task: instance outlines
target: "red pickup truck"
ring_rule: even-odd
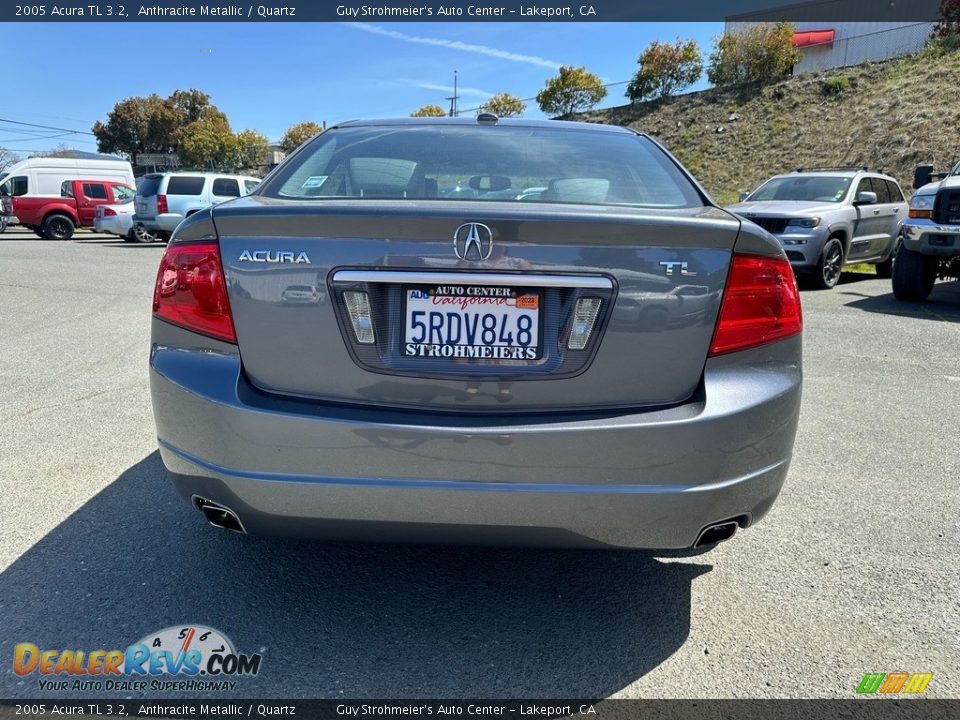
[[[12,205],[11,214],[17,217],[20,224],[29,228],[40,237],[53,240],[66,240],[73,236],[75,228],[93,226],[95,211],[98,205],[119,203],[131,200],[135,195],[135,190],[121,183],[95,180],[68,180],[61,183],[61,197],[21,195],[9,198]]]

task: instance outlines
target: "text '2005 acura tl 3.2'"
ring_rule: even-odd
[[[303,145],[249,195],[193,215],[178,227],[160,264],[153,301],[151,388],[161,456],[179,492],[214,524],[241,532],[339,538],[665,549],[707,547],[758,521],[773,505],[787,474],[798,420],[801,384],[801,308],[793,273],[778,243],[763,230],[718,208],[678,162],[650,138],[628,129],[575,123],[504,120],[485,114],[477,118],[353,122],[331,128]]]

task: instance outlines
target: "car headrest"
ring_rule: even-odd
[[[540,199],[561,202],[600,203],[606,200],[610,186],[610,180],[603,178],[565,178],[550,180],[547,188],[543,193]]]

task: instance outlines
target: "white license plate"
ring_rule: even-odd
[[[480,286],[432,286],[405,289],[405,332],[402,353],[407,356],[428,358],[510,360],[533,360],[540,357],[540,314],[542,298],[539,292],[515,288]]]

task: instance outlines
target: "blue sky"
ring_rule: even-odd
[[[478,23],[278,24],[241,23],[115,24],[48,23],[8,25],[3,44],[6,58],[30,58],[21,66],[6,69],[2,118],[88,131],[93,120],[104,120],[116,102],[130,96],[157,93],[164,97],[176,89],[197,88],[211,95],[213,102],[227,114],[234,131],[252,127],[276,141],[291,124],[304,120],[335,122],[355,118],[405,116],[427,102],[446,106],[454,70],[458,70],[462,109],[475,108],[491,93],[506,91],[527,99],[535,95],[560,64],[583,65],[609,83],[628,80],[636,69],[636,57],[651,40],[672,40],[678,35],[697,39],[706,56],[713,37],[722,31],[722,23]],[[97,149],[91,136],[42,137],[54,133],[0,123],[0,146],[19,152],[47,149],[61,143],[83,150]],[[610,88],[604,106],[625,104],[623,85]],[[542,117],[534,102],[530,102],[526,116]],[[52,93],[62,93],[60,102],[51,102]]]

